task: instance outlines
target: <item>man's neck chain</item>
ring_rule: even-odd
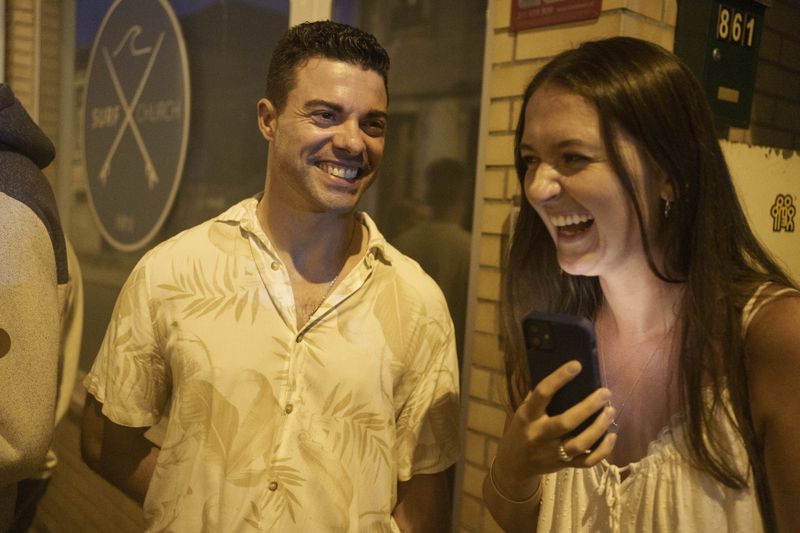
[[[330,295],[338,279],[339,275],[344,268],[348,256],[348,252],[353,242],[357,227],[359,226],[359,222],[357,220],[353,220],[352,225],[352,229],[348,243],[343,252],[343,258],[337,273],[328,285],[327,290],[319,302],[307,316],[306,322],[309,322],[313,315],[317,312],[324,302]]]

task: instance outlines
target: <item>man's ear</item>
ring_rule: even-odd
[[[277,122],[277,110],[270,100],[263,98],[259,100],[257,105],[258,119],[258,127],[263,137],[269,142],[274,141]]]

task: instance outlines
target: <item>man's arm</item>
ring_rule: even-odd
[[[102,404],[91,395],[87,393],[84,407],[81,436],[81,451],[82,457],[89,467],[133,499],[142,504],[155,468],[159,449],[144,437],[146,427],[128,427],[116,424],[102,414]]]
[[[446,472],[440,472],[435,474],[418,474],[406,481],[398,482],[397,493],[397,503],[393,512],[393,517],[402,532],[449,532],[451,527],[451,507]]]

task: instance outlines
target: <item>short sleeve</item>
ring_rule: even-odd
[[[117,424],[132,427],[150,427],[158,421],[169,397],[171,382],[159,342],[153,317],[155,304],[150,297],[147,272],[149,253],[136,266],[121,290],[102,344],[91,370],[84,380],[85,388],[103,405],[102,413]]]
[[[456,350],[452,322],[445,313],[441,320],[430,319],[418,333],[419,337],[413,344],[417,352],[411,355],[411,363],[403,378],[410,386],[410,393],[401,408],[396,423],[396,455],[398,462],[398,480],[405,481],[417,474],[430,474],[443,471],[457,461],[460,455],[459,423],[459,383]]]

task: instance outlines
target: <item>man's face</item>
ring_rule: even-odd
[[[270,144],[267,179],[269,194],[278,196],[287,205],[303,211],[346,213],[351,211],[374,179],[382,156],[387,119],[387,96],[381,74],[346,62],[321,58],[313,58],[295,70],[295,85],[289,92],[285,108],[279,113],[267,99],[259,101],[259,127]]]

